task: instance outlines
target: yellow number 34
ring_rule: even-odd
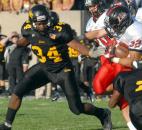
[[[51,47],[48,51],[47,54],[47,56],[48,58],[53,60],[54,62],[55,63],[60,62],[64,59],[61,58],[61,54],[58,53],[56,46]],[[32,50],[35,51],[36,51],[36,55],[37,55],[39,60],[41,63],[45,63],[47,60],[46,56],[43,55],[43,53],[42,49],[38,46],[32,46]]]

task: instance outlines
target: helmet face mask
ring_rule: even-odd
[[[115,37],[120,37],[123,33],[124,35],[124,33],[127,28],[132,22],[132,18],[130,12],[129,14],[129,9],[123,6],[115,6],[117,7],[110,8],[107,13],[107,15],[105,19],[105,23],[107,32],[111,33],[109,34]]]
[[[41,30],[41,32],[48,28],[49,26],[50,28],[50,12],[46,6],[42,5],[36,5],[34,6],[33,6],[29,12],[29,19],[33,26],[33,28],[40,32]],[[41,27],[43,29],[38,29]],[[43,26],[38,26],[38,25],[42,25]]]

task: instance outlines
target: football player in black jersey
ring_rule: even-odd
[[[133,71],[125,72],[121,72],[116,78],[114,82],[114,88],[113,93],[111,97],[109,102],[109,106],[112,108],[115,107],[118,101],[123,94],[125,98],[128,101],[130,109],[129,112],[131,120],[133,124],[137,129],[138,130],[142,130],[142,63],[140,60],[141,63],[138,63],[141,68],[141,69],[137,69]]]
[[[71,47],[77,50],[84,55],[92,57],[97,57],[104,53],[104,48],[100,48],[100,50],[95,51],[89,50],[86,46],[82,45],[77,41],[73,39],[73,33],[70,25],[61,22],[52,24],[50,20],[50,12],[45,6],[41,5],[34,5],[29,12],[29,20],[24,23],[21,30],[23,38],[19,39],[18,45],[26,45],[31,44],[31,48],[33,52],[39,58],[39,63],[38,63],[32,67],[26,72],[24,77],[22,81],[16,85],[15,89],[11,97],[8,107],[8,111],[7,111],[5,123],[0,125],[0,130],[11,130],[13,122],[17,112],[20,107],[22,100],[23,96],[28,92],[35,89],[39,86],[43,86],[49,82],[52,82],[60,85],[64,92],[70,109],[74,114],[78,115],[82,113],[95,116],[100,120],[104,130],[112,130],[111,117],[111,112],[107,109],[98,108],[88,103],[82,103],[78,90],[77,84],[74,73],[73,69],[68,53],[68,47]],[[0,42],[4,44],[8,38]]]

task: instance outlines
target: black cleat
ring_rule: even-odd
[[[104,109],[104,113],[102,119],[100,119],[101,123],[103,127],[103,130],[112,130],[112,126],[111,115],[111,111],[108,109]]]
[[[9,127],[4,124],[0,124],[0,130],[11,130],[11,127]]]

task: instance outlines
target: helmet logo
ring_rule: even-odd
[[[46,20],[46,16],[44,15],[40,16],[37,17],[37,21],[41,22],[39,21],[45,21]]]
[[[33,18],[33,14],[32,11],[29,11],[29,17],[32,18]]]
[[[118,18],[119,24],[124,18],[125,20],[126,15],[127,17],[126,13],[120,13],[117,18]]]

